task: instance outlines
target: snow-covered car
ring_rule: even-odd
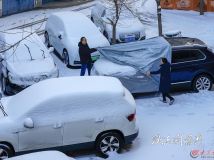
[[[124,8],[120,14],[120,16],[116,29],[116,38],[117,42],[129,42],[139,40],[143,40],[146,38],[145,29],[143,25],[137,17],[132,14],[129,10],[125,9]],[[109,41],[110,42],[112,42],[112,26],[109,20],[110,19],[112,19],[112,14],[113,16],[112,10],[114,10],[110,8],[105,5],[98,2],[92,9],[91,14],[91,19],[95,24],[96,26],[100,28],[101,31]]]
[[[27,154],[14,157],[6,159],[9,160],[76,160],[73,158],[69,157],[66,155],[60,152],[56,151],[42,151],[44,152],[39,152]]]
[[[58,77],[58,69],[54,62],[54,61],[50,53],[52,49],[47,50],[47,48],[40,38],[36,33],[30,33],[26,31],[18,30],[10,30],[0,34],[0,45],[1,51],[3,51],[0,55],[1,61],[2,59],[1,66],[1,70],[2,74],[1,77],[2,91],[6,94],[19,91],[33,84],[45,79]]]
[[[164,39],[164,38],[157,37],[157,38],[148,39],[144,41],[133,42],[125,45],[123,44],[114,45],[107,48],[102,48],[98,49],[104,54],[99,60],[95,62],[93,69],[93,74],[97,75],[106,76],[110,76],[118,78],[123,84],[131,93],[135,93],[158,92],[159,88],[159,75],[153,75],[150,77],[145,74],[149,71],[155,71],[159,69],[160,61],[161,57],[166,57],[171,64],[171,84],[173,88],[186,88],[190,89],[194,91],[205,90],[211,90],[213,85],[214,79],[214,53],[209,49],[205,43],[200,40],[195,38],[183,37],[176,37]]]
[[[35,84],[27,88],[14,96],[1,98],[1,102],[0,113],[1,114],[0,123],[1,132],[0,133],[0,151],[11,157],[15,154],[26,152],[32,152],[36,150],[56,149],[65,151],[67,149],[71,150],[76,149],[93,148],[103,156],[107,156],[110,151],[121,151],[123,145],[131,143],[138,136],[138,128],[136,124],[135,113],[136,115],[136,104],[134,98],[130,93],[121,83],[118,79],[110,77],[104,77],[100,76],[96,77],[90,76],[92,77],[69,77],[48,79]]]
[[[48,18],[45,29],[45,36],[46,42],[49,46],[53,46],[55,49],[60,55],[63,61],[66,65],[77,66],[81,65],[80,64],[80,59],[78,49],[78,44],[80,40],[81,37],[86,37],[88,44],[90,48],[95,48],[99,47],[108,46],[110,45],[107,39],[102,35],[97,27],[91,22],[89,18],[84,15],[80,13],[74,12],[59,12],[53,14]],[[92,53],[92,59],[93,61],[98,60],[99,56],[96,51],[95,53]]]

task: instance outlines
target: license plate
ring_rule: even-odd
[[[125,42],[131,42],[135,41],[135,35],[127,35],[125,38]]]
[[[92,58],[92,61],[94,61],[98,60],[100,56],[98,55],[99,56],[94,56],[90,57]]]

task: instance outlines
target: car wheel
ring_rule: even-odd
[[[68,66],[70,64],[69,59],[69,55],[66,49],[64,49],[63,52],[62,57],[63,63],[67,65]]]
[[[105,133],[100,136],[96,141],[96,150],[100,156],[105,157],[103,158],[108,158],[110,152],[115,152],[120,153],[124,144],[124,141],[120,134],[113,132],[108,132],[110,133]]]
[[[211,90],[212,88],[212,80],[210,76],[204,74],[202,75],[201,75],[195,78],[194,82],[193,83],[193,90],[197,91],[204,90]]]
[[[49,35],[48,32],[45,32],[44,38],[45,36],[45,42],[47,45],[47,47],[51,47],[49,39]]]
[[[3,160],[13,156],[14,154],[13,149],[10,149],[12,148],[5,144],[0,144],[0,160]]]
[[[3,92],[6,96],[8,93],[7,89],[8,83],[8,79],[4,77],[3,73],[1,76],[1,86],[2,94]]]

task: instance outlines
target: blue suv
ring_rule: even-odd
[[[205,43],[198,39],[193,38],[181,37],[178,37],[174,38],[167,38],[167,40],[172,46],[172,56],[171,77],[171,84],[174,86],[179,86],[183,85],[197,91],[200,90],[211,90],[214,78],[214,53],[207,47]]]

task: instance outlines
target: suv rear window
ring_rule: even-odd
[[[194,49],[196,50],[181,50],[173,51],[172,54],[172,63],[178,63],[191,61],[203,59],[205,58],[205,56],[200,50]]]

